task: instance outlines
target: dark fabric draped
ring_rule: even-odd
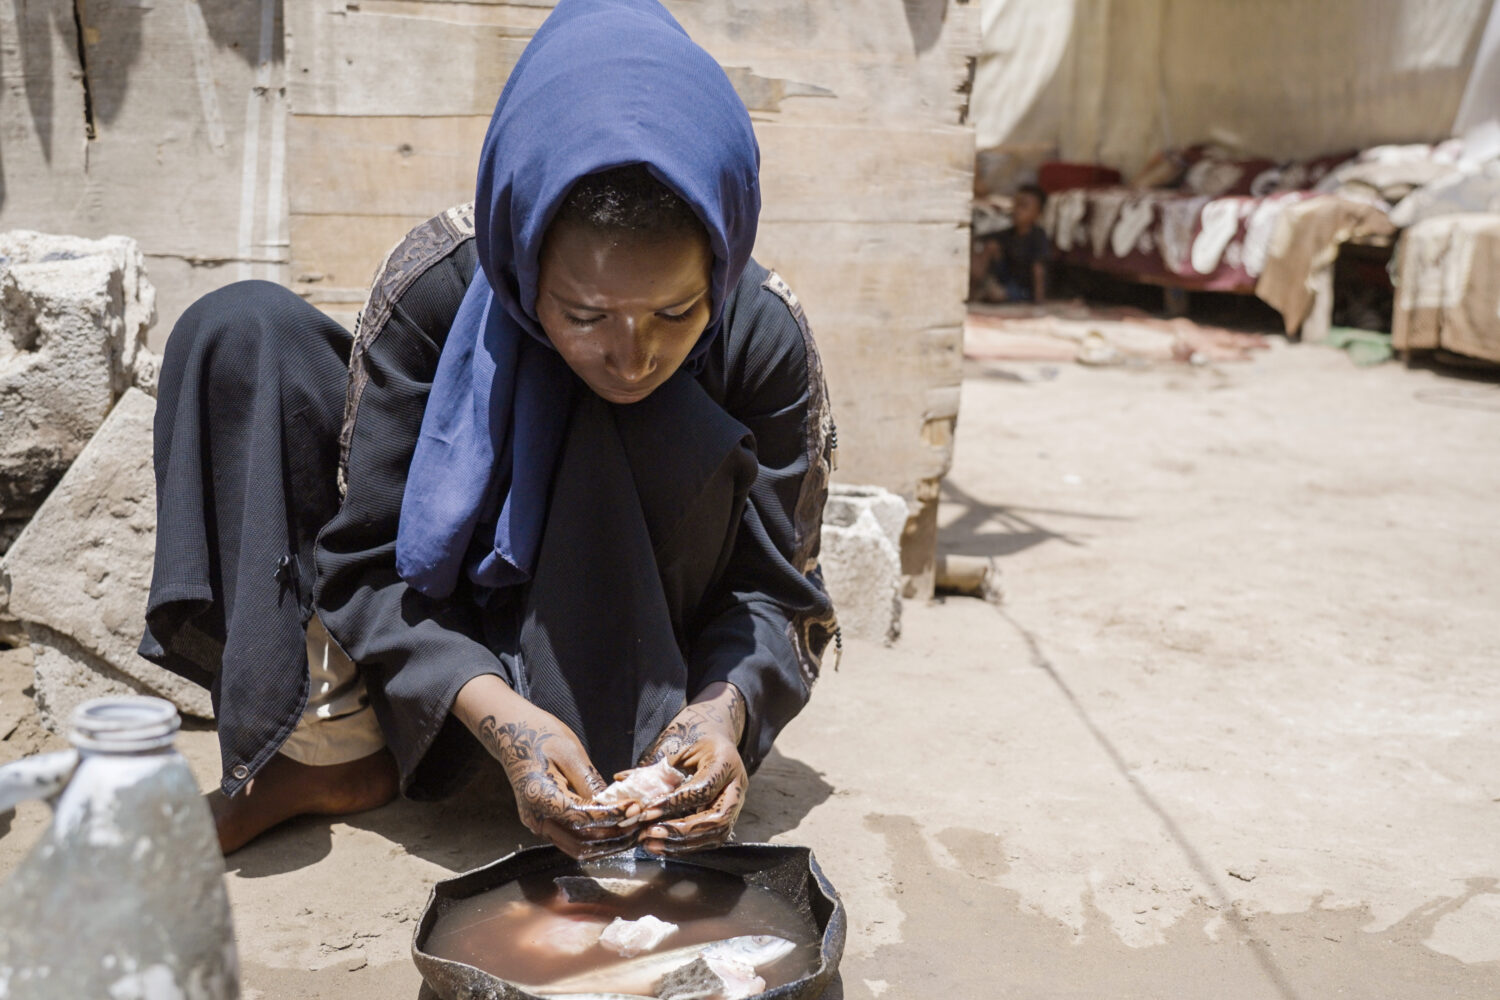
[[[288,290],[264,281],[234,284],[202,298],[183,314],[167,343],[159,385],[154,452],[157,504],[156,553],[141,655],[209,688],[219,725],[225,790],[233,792],[269,759],[295,725],[307,697],[305,625],[312,612],[315,536],[339,506],[335,478],[350,334]]]

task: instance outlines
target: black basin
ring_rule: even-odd
[[[845,943],[846,921],[843,905],[808,848],[760,844],[736,844],[673,859],[675,863],[701,867],[743,878],[746,883],[768,889],[788,899],[814,924],[821,936],[819,965],[813,972],[795,981],[757,995],[757,1000],[813,1000],[821,996],[836,972]],[[488,865],[435,884],[415,932],[412,949],[414,961],[429,988],[443,1000],[533,1000],[534,995],[505,980],[464,963],[435,957],[423,950],[429,933],[452,901],[479,894],[525,876],[583,874],[603,876],[617,873],[633,860],[659,861],[657,856],[641,851],[595,862],[578,863],[550,845],[523,849]]]

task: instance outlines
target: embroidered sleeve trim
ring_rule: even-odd
[[[834,462],[836,434],[822,363],[800,301],[780,274],[771,271],[761,285],[783,301],[803,336],[808,384],[808,407],[805,444],[807,467],[793,514],[794,540],[793,564],[821,590],[825,590],[818,560],[822,518]],[[789,636],[796,651],[804,681],[809,687],[818,679],[825,653],[838,632],[836,613],[831,609],[824,613],[802,613],[792,616]]]
[[[357,318],[349,365],[350,374],[339,441],[340,455],[337,480],[340,498],[346,494],[349,451],[359,404],[369,379],[367,356],[371,346],[384,330],[397,303],[417,279],[474,234],[474,204],[468,203],[448,210],[412,229],[388,254],[377,271],[368,300]]]

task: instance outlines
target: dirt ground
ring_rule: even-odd
[[[997,557],[1006,595],[1000,607],[963,598],[905,606],[903,639],[891,649],[853,641],[755,780],[740,837],[811,845],[848,905],[852,923],[838,994],[853,998],[1211,998],[1218,1000],[1492,998],[1500,994],[1500,563],[1500,385],[1391,364],[1361,371],[1338,352],[1273,341],[1249,363],[1092,368],[1059,363],[971,361],[941,537],[946,550]],[[416,998],[421,983],[407,952],[430,883],[529,843],[489,774],[443,805],[396,804],[346,822],[296,822],[228,860],[247,998]],[[0,653],[0,761],[52,745],[27,714],[27,654]],[[0,873],[10,871],[46,822],[46,808],[30,804],[0,829]],[[217,769],[213,733],[198,729],[180,740],[204,785]]]

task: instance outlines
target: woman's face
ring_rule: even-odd
[[[677,371],[708,324],[712,311],[711,292],[712,255],[705,233],[655,238],[603,233],[578,224],[562,222],[550,229],[541,254],[536,310],[541,326],[566,363],[598,395],[611,403],[626,404],[644,399]]]

